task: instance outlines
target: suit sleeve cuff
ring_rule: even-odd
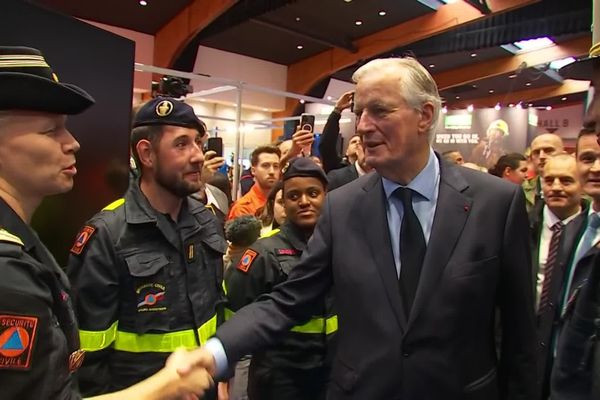
[[[212,354],[215,360],[215,380],[220,381],[226,379],[227,375],[228,367],[228,363],[227,356],[225,352],[224,348],[221,342],[218,338],[214,337],[209,339],[204,346],[207,351]]]

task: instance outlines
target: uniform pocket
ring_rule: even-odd
[[[168,285],[168,275],[166,266],[169,265],[169,261],[165,255],[161,253],[147,253],[132,255],[125,258],[126,263],[133,282],[133,286],[136,298],[136,309],[137,313],[135,319],[136,331],[139,333],[144,333],[155,330],[162,331],[169,329],[169,324],[167,311],[169,310],[167,295]]]

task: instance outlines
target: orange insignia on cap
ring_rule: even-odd
[[[78,255],[81,254],[85,246],[89,240],[92,236],[96,229],[91,226],[84,226],[78,234],[76,239],[70,251],[74,254]]]
[[[247,249],[244,253],[237,267],[237,269],[241,270],[242,272],[246,273],[248,272],[250,268],[252,263],[258,254],[253,250],[249,249]]]

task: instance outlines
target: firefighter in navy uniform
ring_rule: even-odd
[[[74,85],[61,83],[39,51],[33,48],[0,46],[0,268],[2,278],[0,282],[0,398],[4,400],[42,399],[47,400],[75,400],[80,398],[72,373],[81,365],[85,354],[80,347],[77,324],[71,302],[69,282],[51,254],[29,225],[31,217],[44,197],[69,191],[72,187],[75,173],[75,155],[80,145],[65,127],[66,115],[80,114],[94,103],[93,97]],[[131,398],[150,400],[165,399],[202,391],[201,379],[208,386],[210,379],[206,373],[187,382],[181,381],[173,364],[177,359],[171,358],[168,365],[151,378],[129,389],[97,398],[104,400]]]
[[[131,137],[131,150],[139,170],[139,178],[131,183],[123,199],[116,200],[87,222],[78,235],[71,250],[68,267],[68,274],[73,286],[73,297],[79,322],[81,346],[88,353],[79,374],[80,388],[85,395],[101,394],[134,384],[155,373],[171,352],[181,347],[189,349],[203,345],[214,333],[222,317],[223,294],[222,289],[222,257],[227,247],[221,229],[211,211],[189,195],[202,189],[200,178],[203,162],[202,141],[206,131],[190,106],[171,98],[158,97],[145,104],[135,115]]]
[[[297,158],[283,171],[283,197],[287,220],[281,228],[260,239],[246,250],[239,261],[226,271],[225,284],[230,308],[235,311],[254,301],[261,295],[270,292],[274,286],[286,280],[290,271],[297,265],[317,222],[326,193],[327,179],[322,169],[308,158]],[[332,313],[332,300],[330,296],[322,308],[323,312],[303,325],[293,327],[278,345],[263,352],[253,354],[248,377],[248,395],[250,400],[278,400],[325,399],[329,370],[328,355],[331,351],[331,341],[337,328],[337,318]]]

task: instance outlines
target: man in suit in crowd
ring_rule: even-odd
[[[430,147],[441,103],[435,82],[425,68],[411,57],[372,60],[355,72],[357,129],[362,136],[367,163],[377,170],[329,194],[320,219],[299,264],[291,273],[288,280],[275,288],[271,294],[237,312],[197,354],[197,363],[205,365],[215,376],[222,378],[237,359],[276,342],[283,332],[317,314],[320,301],[332,285],[336,296],[339,327],[339,341],[328,391],[328,399],[359,400],[452,400],[535,399],[535,333],[527,220],[523,193],[520,187],[494,177],[444,162]],[[498,362],[494,338],[496,309],[500,312],[502,335],[501,354]]]
[[[554,134],[546,133],[548,134],[542,134],[533,139],[530,146],[531,152],[529,156],[535,170],[536,176],[530,179],[525,181],[522,185],[525,192],[527,211],[530,212],[535,206],[542,207],[543,203],[542,198],[541,179],[542,171],[546,161],[551,156],[563,152],[564,148],[562,138]]]
[[[560,295],[565,281],[564,272],[567,263],[563,256],[558,257],[562,239],[563,254],[571,254],[577,244],[577,235],[563,235],[572,224],[577,226],[576,231],[581,229],[582,224],[580,214],[582,210],[587,211],[587,201],[582,199],[582,191],[575,158],[571,155],[563,153],[547,159],[543,168],[541,181],[544,201],[538,212],[530,214],[532,242],[532,263],[536,297],[535,304],[537,312],[538,376],[542,399],[547,399],[549,394],[550,373],[554,359],[554,353],[552,343],[553,339],[560,329],[560,317],[556,306],[560,301]]]
[[[346,184],[369,172],[372,168],[365,163],[365,155],[360,136],[353,136],[353,139],[358,138],[358,142],[355,148],[356,159],[353,163],[342,168],[331,170],[327,175],[329,183],[329,191],[333,190]]]

